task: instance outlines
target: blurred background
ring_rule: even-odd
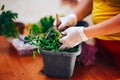
[[[70,13],[71,13],[81,0],[0,0],[0,8],[4,3],[5,7],[5,10],[12,10],[14,12],[18,13],[18,17],[17,21],[22,22],[25,24],[33,23],[39,21],[40,18],[45,16],[49,16],[50,15],[55,16],[56,12],[57,13],[60,15],[66,15]],[[91,19],[92,18],[88,17],[84,19],[87,20],[91,25],[92,21],[91,23]]]

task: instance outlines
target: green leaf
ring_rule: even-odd
[[[45,33],[46,32],[53,26],[54,18],[51,16],[47,16],[40,19],[40,24],[43,28],[43,32]]]
[[[4,10],[5,5],[2,5],[1,10],[1,11]]]
[[[33,51],[33,59],[35,59],[36,55],[36,51]]]

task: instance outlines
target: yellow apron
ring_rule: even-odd
[[[120,0],[93,0],[93,4],[92,19],[94,24],[96,24],[104,21],[118,14],[120,14]],[[104,40],[119,40],[120,42],[120,33],[115,33],[117,34],[113,34],[104,36],[97,36],[96,38]]]

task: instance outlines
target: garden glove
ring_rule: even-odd
[[[77,45],[83,41],[89,40],[88,39],[88,38],[83,31],[84,27],[69,27],[69,28],[65,30],[65,31],[60,34],[64,35],[66,36],[64,36],[60,39],[58,40],[62,43],[63,43],[61,47],[59,49],[71,48]]]
[[[60,18],[59,17],[60,23],[60,25],[58,26],[56,24],[57,21],[55,20],[53,24],[53,25],[58,27],[58,31],[59,29],[61,31],[65,29],[69,26],[73,26],[77,24],[77,16],[74,14],[70,14],[64,17]]]

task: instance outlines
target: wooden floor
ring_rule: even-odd
[[[43,63],[42,58],[41,56],[37,56],[34,60],[31,55],[26,56],[22,56],[18,55],[18,54],[15,50],[15,49],[11,47],[9,42],[7,41],[5,37],[1,36],[0,37],[0,80],[119,80],[120,78],[120,71],[116,69],[113,65],[106,63],[106,62],[99,59],[97,59],[96,63],[93,65],[85,67],[85,66],[80,65],[76,65],[74,71],[73,75],[70,79],[66,79],[54,78],[48,77],[43,74],[40,72],[43,68]]]

